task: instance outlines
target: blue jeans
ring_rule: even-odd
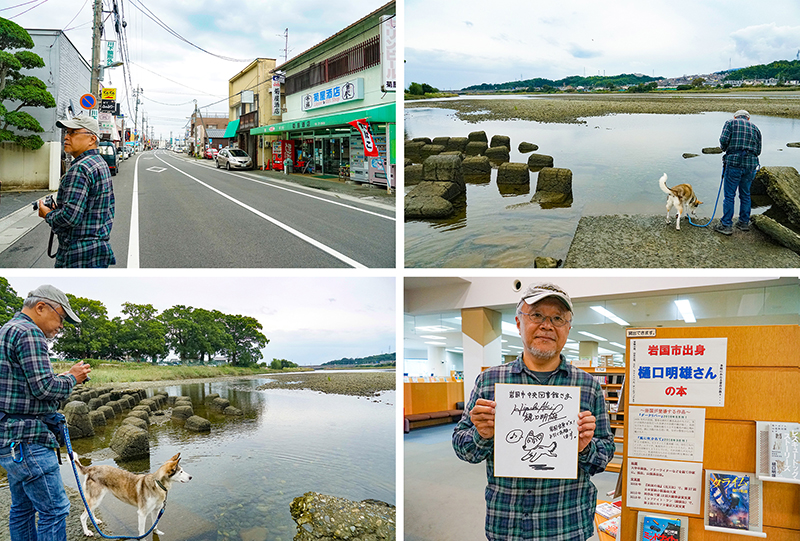
[[[738,189],[740,201],[740,207],[738,221],[742,224],[749,224],[751,211],[751,198],[750,196],[751,186],[755,176],[756,170],[752,170],[729,166],[725,166],[724,173],[724,190],[723,213],[721,220],[721,224],[726,227],[731,227],[733,218],[735,197]]]
[[[63,485],[55,450],[36,444],[23,443],[19,448],[15,445],[13,457],[9,446],[0,447],[0,465],[6,470],[12,497],[9,521],[9,528],[12,541],[66,541],[66,519],[69,514],[70,504]],[[36,512],[40,513],[37,533]],[[16,463],[13,458],[19,459],[21,453],[23,461]]]

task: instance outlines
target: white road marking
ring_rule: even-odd
[[[367,268],[366,266],[297,230],[258,210],[236,199],[189,174],[170,164],[158,156],[155,156],[158,160],[205,187],[247,210],[277,226],[295,236],[341,261],[355,268]]]
[[[134,173],[130,231],[129,237],[127,267],[129,269],[138,269],[140,264],[139,257],[139,231],[138,208],[138,164],[142,154],[136,160]]]

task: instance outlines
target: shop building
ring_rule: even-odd
[[[329,176],[344,176],[359,182],[387,185],[387,172],[394,180],[396,103],[395,1],[392,1],[273,70],[272,105],[273,123],[263,124],[249,131],[251,135],[272,136],[272,169],[282,169],[285,158],[291,157],[295,172]],[[368,122],[379,154],[376,158],[366,158],[360,132],[348,123],[363,119]]]
[[[277,137],[250,133],[252,129],[280,121],[280,110],[275,115],[271,107],[271,94],[272,73],[276,65],[276,60],[271,58],[257,58],[229,80],[229,122],[224,136],[232,141],[231,146],[242,149],[249,154],[257,168],[268,169],[272,158],[272,143]]]

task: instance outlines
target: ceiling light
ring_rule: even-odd
[[[566,344],[563,349],[579,350],[579,345],[577,344]]]
[[[433,335],[420,335],[419,338],[427,339],[442,340],[446,340],[446,337],[444,337]]]
[[[591,310],[592,309],[607,318],[622,326],[631,326],[628,322],[617,316],[605,308],[601,306],[591,306]]]
[[[503,321],[501,323],[501,330],[503,334],[519,335],[519,331],[515,325],[507,322]]]
[[[418,331],[427,332],[443,332],[450,331],[455,329],[451,327],[440,325],[434,325],[430,326],[422,326],[414,328]]]
[[[446,349],[447,353],[448,352],[459,354],[461,354],[464,352],[459,350],[453,349]]]
[[[604,338],[584,331],[578,331],[578,333],[594,339],[600,341],[606,341],[608,340]]]
[[[509,348],[521,350],[525,349],[523,348],[518,346],[508,345],[510,346],[506,346]]]
[[[624,349],[627,347],[625,345],[617,342],[609,342],[609,344]]]
[[[686,323],[695,323],[696,319],[694,315],[689,300],[676,300],[675,303],[682,317]]]
[[[446,342],[436,342],[426,341],[428,342],[424,342],[424,343],[429,345],[444,346],[446,345]]]

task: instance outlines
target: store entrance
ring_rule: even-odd
[[[323,173],[329,175],[334,175],[339,176],[342,167],[349,167],[349,137],[337,137],[335,138],[323,139]]]

